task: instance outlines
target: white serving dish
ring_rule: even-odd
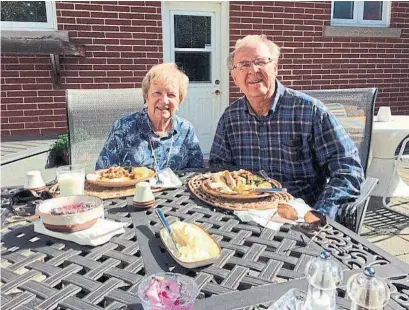
[[[177,255],[177,251],[174,246],[167,231],[163,227],[160,231],[160,238],[162,242],[175,261],[182,266],[189,269],[200,267],[212,264],[220,257],[221,253],[221,249],[219,245],[215,239],[205,230],[197,224],[189,223],[185,223],[188,224],[194,225],[197,227],[217,246],[219,250],[218,255],[207,259],[193,262],[181,260],[179,256]]]
[[[45,227],[50,230],[64,232],[71,232],[83,230],[88,228],[95,224],[99,218],[103,218],[104,214],[103,201],[99,198],[94,196],[80,195],[73,196],[69,196],[50,199],[42,202],[38,205],[37,211]],[[61,207],[80,204],[85,203],[89,208],[88,210],[70,214],[52,214],[52,210]]]

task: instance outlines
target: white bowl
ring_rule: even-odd
[[[41,202],[38,207],[37,211],[45,227],[50,230],[57,231],[70,232],[83,230],[88,228],[95,224],[98,219],[104,217],[103,201],[98,197],[82,195],[77,195],[73,196],[70,196],[55,198]],[[61,208],[74,205],[75,206],[83,205],[83,208],[76,211],[75,209],[67,213],[63,214]]]

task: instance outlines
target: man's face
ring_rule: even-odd
[[[246,65],[247,66],[237,67],[232,70],[232,76],[235,83],[250,101],[259,97],[265,98],[273,96],[275,88],[275,81],[277,74],[277,60],[270,61],[272,56],[266,44],[258,42],[250,43],[242,47],[235,53],[234,60],[234,65],[248,61],[251,61],[250,66]],[[256,64],[252,62],[256,60]],[[261,65],[257,65],[258,62]]]

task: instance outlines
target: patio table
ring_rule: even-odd
[[[194,309],[265,309],[291,288],[308,289],[304,273],[306,263],[324,249],[332,252],[332,258],[340,264],[344,271],[344,280],[338,292],[337,303],[341,309],[350,306],[345,293],[346,280],[365,266],[373,265],[378,275],[389,282],[392,293],[390,302],[385,309],[409,309],[409,266],[354,233],[334,222],[313,242],[306,246],[309,238],[289,225],[283,225],[278,232],[249,223],[242,223],[233,214],[209,206],[193,197],[186,187],[156,192],[157,203],[169,219],[178,218],[184,221],[198,223],[212,234],[222,247],[221,257],[212,265],[190,270],[179,266],[165,250],[158,236],[161,225],[153,211],[133,211],[131,198],[105,200],[104,205],[107,218],[125,223],[125,233],[112,239],[104,245],[93,247],[85,246],[35,233],[31,223],[25,222],[2,228],[1,287],[1,309],[86,309],[142,309],[136,293],[140,281],[147,275],[158,272],[171,271],[193,277],[200,288],[200,295]],[[195,172],[180,173],[181,181],[186,182]],[[3,189],[2,196],[11,194],[15,189]]]

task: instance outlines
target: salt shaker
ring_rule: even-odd
[[[363,272],[351,276],[347,283],[347,293],[352,302],[351,303],[351,310],[379,310],[383,309],[388,302],[390,298],[390,290],[386,282],[382,279],[376,276],[375,271],[372,267],[366,267]]]
[[[336,310],[336,305],[337,287],[342,280],[342,271],[339,265],[330,259],[330,252],[323,251],[319,257],[313,259],[307,263],[306,270],[306,276],[309,283],[306,300],[302,309],[305,310]]]

